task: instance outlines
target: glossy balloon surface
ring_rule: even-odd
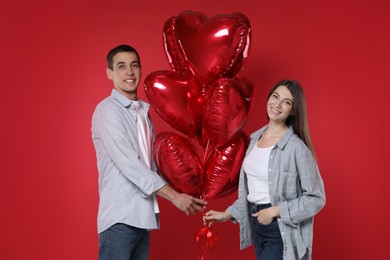
[[[241,80],[233,78],[220,77],[212,83],[206,95],[207,97],[204,108],[203,121],[203,133],[212,143],[220,146],[225,144],[237,133],[244,127],[249,109],[250,103],[250,97],[252,93],[252,84],[246,79]]]
[[[215,147],[208,157],[204,171],[205,174],[204,179],[204,188],[201,196],[205,199],[221,198],[230,194],[236,190],[238,185],[238,181],[242,160],[243,160],[248,143],[248,137],[242,132],[240,132],[232,138],[231,142],[222,147]]]
[[[203,99],[200,85],[194,77],[188,74],[185,76],[172,71],[157,71],[151,73],[146,77],[144,82],[146,95],[149,101],[159,116],[174,128],[191,137],[200,137],[201,135],[203,104]]]
[[[197,197],[199,197],[203,186],[203,175],[201,163],[195,148],[193,146],[186,138],[173,133],[163,132],[156,136],[156,139],[154,145],[154,153],[156,165],[162,175],[169,183],[172,186],[178,191],[184,193]]]
[[[181,192],[206,199],[221,198],[231,193],[237,188],[239,172],[248,143],[248,138],[242,130],[245,125],[253,89],[252,83],[246,79],[237,78],[248,56],[251,40],[251,30],[248,18],[242,13],[221,14],[209,17],[199,12],[186,11],[168,19],[165,23],[163,29],[163,42],[167,59],[171,69],[152,72],[145,78],[144,85],[146,96],[158,115],[173,128],[179,131],[183,136],[169,132],[159,133],[154,144],[154,156],[158,170],[173,188]]]
[[[165,24],[163,32],[166,54],[171,65],[176,71],[192,71],[198,78],[201,83],[206,86],[218,77],[223,76],[235,77],[242,68],[248,54],[250,43],[250,23],[246,16],[241,13],[223,14],[217,15],[209,18],[202,13],[191,11],[186,11],[168,20]]]

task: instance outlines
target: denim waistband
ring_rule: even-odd
[[[251,210],[254,210],[259,211],[259,210],[271,207],[272,205],[271,203],[263,204],[257,204],[250,202],[248,202]]]

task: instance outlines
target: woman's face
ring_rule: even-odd
[[[288,117],[292,114],[293,114],[293,103],[294,99],[291,93],[286,86],[280,85],[282,86],[277,87],[273,93],[272,93],[267,102],[267,113],[270,121],[285,123]]]

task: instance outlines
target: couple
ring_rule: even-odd
[[[251,142],[241,169],[238,200],[224,212],[210,211],[205,214],[203,221],[209,225],[214,222],[230,220],[240,223],[241,249],[254,242],[257,259],[310,259],[311,253],[313,216],[324,206],[325,200],[323,183],[314,159],[308,131],[303,91],[296,81],[281,81],[271,91],[267,103],[268,125],[251,135]],[[187,215],[204,211],[207,203],[200,199],[175,191],[158,174],[152,157],[153,128],[148,115],[149,104],[137,98],[137,89],[141,79],[141,62],[137,51],[129,45],[121,45],[111,49],[107,56],[107,77],[114,82],[111,95],[98,104],[92,117],[92,137],[96,152],[99,175],[99,203],[98,218],[99,260],[113,260],[148,259],[150,236],[150,230],[159,228],[157,195],[170,201]]]

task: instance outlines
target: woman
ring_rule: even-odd
[[[239,183],[238,198],[225,212],[210,210],[204,215],[204,222],[210,225],[214,222],[223,222],[230,219],[240,224],[240,248],[244,249],[254,243],[256,259],[266,260],[287,259],[311,259],[313,231],[313,217],[325,206],[325,198],[324,185],[315,160],[308,127],[306,111],[306,104],[303,91],[298,82],[291,80],[283,80],[275,85],[268,95],[267,104],[268,125],[251,134],[251,141],[246,153],[241,170]]]

